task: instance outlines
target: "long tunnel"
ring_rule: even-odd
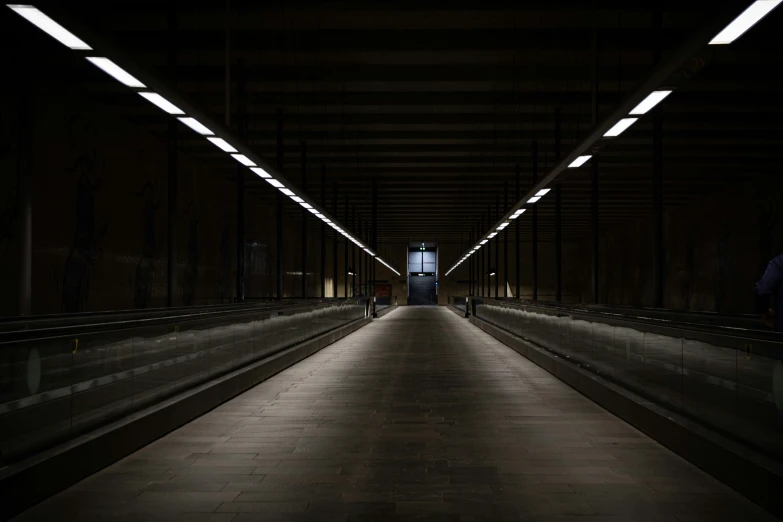
[[[0,57],[4,66],[0,104],[0,521],[445,521],[622,522],[774,521],[783,518],[783,186],[779,31],[783,26],[781,0],[729,0],[715,3],[594,1],[338,3],[305,2],[39,0],[0,6]]]

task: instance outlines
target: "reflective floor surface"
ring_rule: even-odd
[[[442,521],[668,521],[672,522],[777,520],[444,307],[402,307],[20,516],[18,520],[295,521],[411,520]]]

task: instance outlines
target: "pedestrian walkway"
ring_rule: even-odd
[[[672,522],[777,520],[450,311],[441,307],[402,307],[20,516],[18,520],[145,520],[211,522],[278,521],[505,521],[667,521]]]

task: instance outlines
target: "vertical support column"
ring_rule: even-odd
[[[307,220],[309,211],[302,207],[301,216],[301,254],[302,282],[301,297],[307,299]],[[307,192],[307,145],[306,141],[301,141],[301,188],[304,194]]]
[[[500,269],[499,255],[500,245],[500,238],[497,238],[495,250],[495,299],[499,299],[499,291]],[[500,209],[500,203],[499,196],[496,196],[496,206],[495,219],[490,221],[493,223],[497,223],[499,221]]]
[[[242,303],[245,299],[245,210],[244,206],[245,200],[245,186],[244,179],[246,168],[238,164],[236,176],[237,235],[236,240],[236,301]],[[239,60],[237,66],[237,129],[239,138],[243,140],[246,138],[246,104],[244,89],[244,73],[243,62]]]
[[[663,276],[664,257],[663,248],[663,198],[662,131],[662,114],[661,103],[653,109],[653,219],[653,256],[654,268],[653,272],[654,290],[654,307],[662,308],[664,299]],[[656,65],[661,59],[661,9],[657,8],[654,13],[654,22],[655,46],[654,56]]]
[[[473,295],[473,282],[472,278],[473,274],[473,256],[469,256],[468,260],[469,280],[469,290],[468,295],[471,296]],[[473,244],[473,234],[472,229],[469,233],[468,244],[470,249]]]
[[[348,286],[348,270],[353,266],[349,263],[348,256],[349,242],[347,238],[343,238],[344,246],[344,296],[346,299],[349,297]],[[344,217],[346,226],[350,225],[349,224],[349,212],[348,199],[346,195],[344,206]]]
[[[321,225],[321,298],[325,298],[326,286],[326,224],[322,220]],[[324,209],[326,209],[326,166],[322,164],[321,195],[321,203]]]
[[[598,159],[597,155],[591,159],[591,217],[592,271],[591,276],[592,303],[597,304],[599,301],[599,293],[598,289],[599,281],[599,227],[598,223],[599,187],[599,181],[598,176],[599,172]],[[592,126],[596,125],[598,117],[598,60],[597,37],[597,30],[593,28],[591,42],[593,63],[592,64],[591,92],[592,118]],[[594,12],[595,14],[595,2],[593,2]]]
[[[167,307],[173,307],[176,301],[175,296],[177,285],[176,279],[177,273],[177,228],[176,223],[178,215],[177,207],[178,197],[178,178],[177,123],[173,118],[168,121],[168,152],[167,191]],[[176,0],[170,0],[168,14],[168,31],[169,41],[168,64],[172,83],[176,86]]]
[[[592,302],[596,305],[599,301],[599,292],[598,288],[599,282],[598,270],[599,262],[599,225],[598,221],[599,215],[599,169],[597,157],[595,155],[592,159],[591,184],[591,220],[592,224],[591,228],[592,256]]]
[[[538,298],[538,206],[536,203],[532,210],[532,300],[536,301]],[[538,173],[538,160],[537,156],[538,150],[537,142],[533,141],[531,153],[532,161],[532,184],[536,184]]]
[[[508,296],[509,279],[508,268],[508,227],[503,229],[504,255],[504,297],[507,298]],[[504,184],[504,213],[508,211],[508,183],[507,180]]]
[[[487,289],[487,298],[492,297],[491,293],[492,293],[491,277],[492,269],[492,246],[493,242],[491,239],[487,244],[487,259],[486,261],[487,265],[486,276],[485,274]],[[487,228],[491,227],[492,220],[491,217],[491,206],[489,204],[487,214]]]
[[[556,278],[555,300],[558,302],[562,301],[562,225],[561,184],[556,182],[555,189],[555,224]],[[556,110],[555,135],[555,162],[559,161],[561,157],[561,110],[558,106]]]
[[[378,255],[378,236],[377,207],[378,203],[377,194],[377,183],[376,179],[372,179],[372,219],[371,242],[371,249]],[[371,295],[375,297],[376,279],[376,274],[377,264],[373,258],[370,259],[371,265],[371,274],[372,272],[371,282],[372,290]]]
[[[283,262],[283,195],[277,190],[277,207],[276,211],[277,237],[276,282],[276,298],[281,301],[283,297],[283,270],[282,266]],[[276,164],[278,172],[282,172],[284,160],[283,137],[283,113],[282,109],[278,109],[277,114],[277,133],[276,156]]]
[[[485,282],[484,273],[485,269],[484,256],[486,255],[487,249],[486,245],[484,245],[484,248],[479,249],[479,253],[478,260],[479,264],[478,268],[479,268],[477,276],[478,276],[477,281],[479,282],[480,290],[480,295],[483,299],[485,292]],[[482,231],[484,230],[483,223],[483,214],[480,218],[479,227],[479,233],[478,237],[481,237]]]
[[[338,298],[338,278],[339,274],[338,269],[338,234],[336,230],[333,233],[333,297]],[[332,212],[336,219],[337,215],[338,217],[337,208],[338,192],[337,187],[337,183],[334,183],[333,188],[333,193]]]
[[[29,81],[23,80],[20,85],[19,96],[19,103],[17,108],[18,150],[17,170],[19,191],[20,228],[18,307],[18,315],[32,315],[32,163],[33,159],[32,142],[32,97],[31,90],[32,86]]]
[[[356,245],[352,241],[351,247],[351,251],[352,263],[351,261],[352,273],[353,273],[351,283],[351,295],[355,297],[356,279]],[[356,226],[356,208],[353,204],[352,211],[352,224],[351,229],[353,234],[356,234],[357,227]]]
[[[520,299],[521,286],[520,275],[520,218],[518,217],[515,221],[515,282],[515,298]],[[515,201],[519,201],[520,197],[520,168],[518,163],[515,168]]]

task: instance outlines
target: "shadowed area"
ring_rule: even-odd
[[[282,372],[214,410],[21,515],[17,520],[177,520],[200,521],[300,520],[420,520],[475,521],[483,520],[656,521],[776,520],[750,502],[603,409],[520,355],[443,307],[402,307]]]

